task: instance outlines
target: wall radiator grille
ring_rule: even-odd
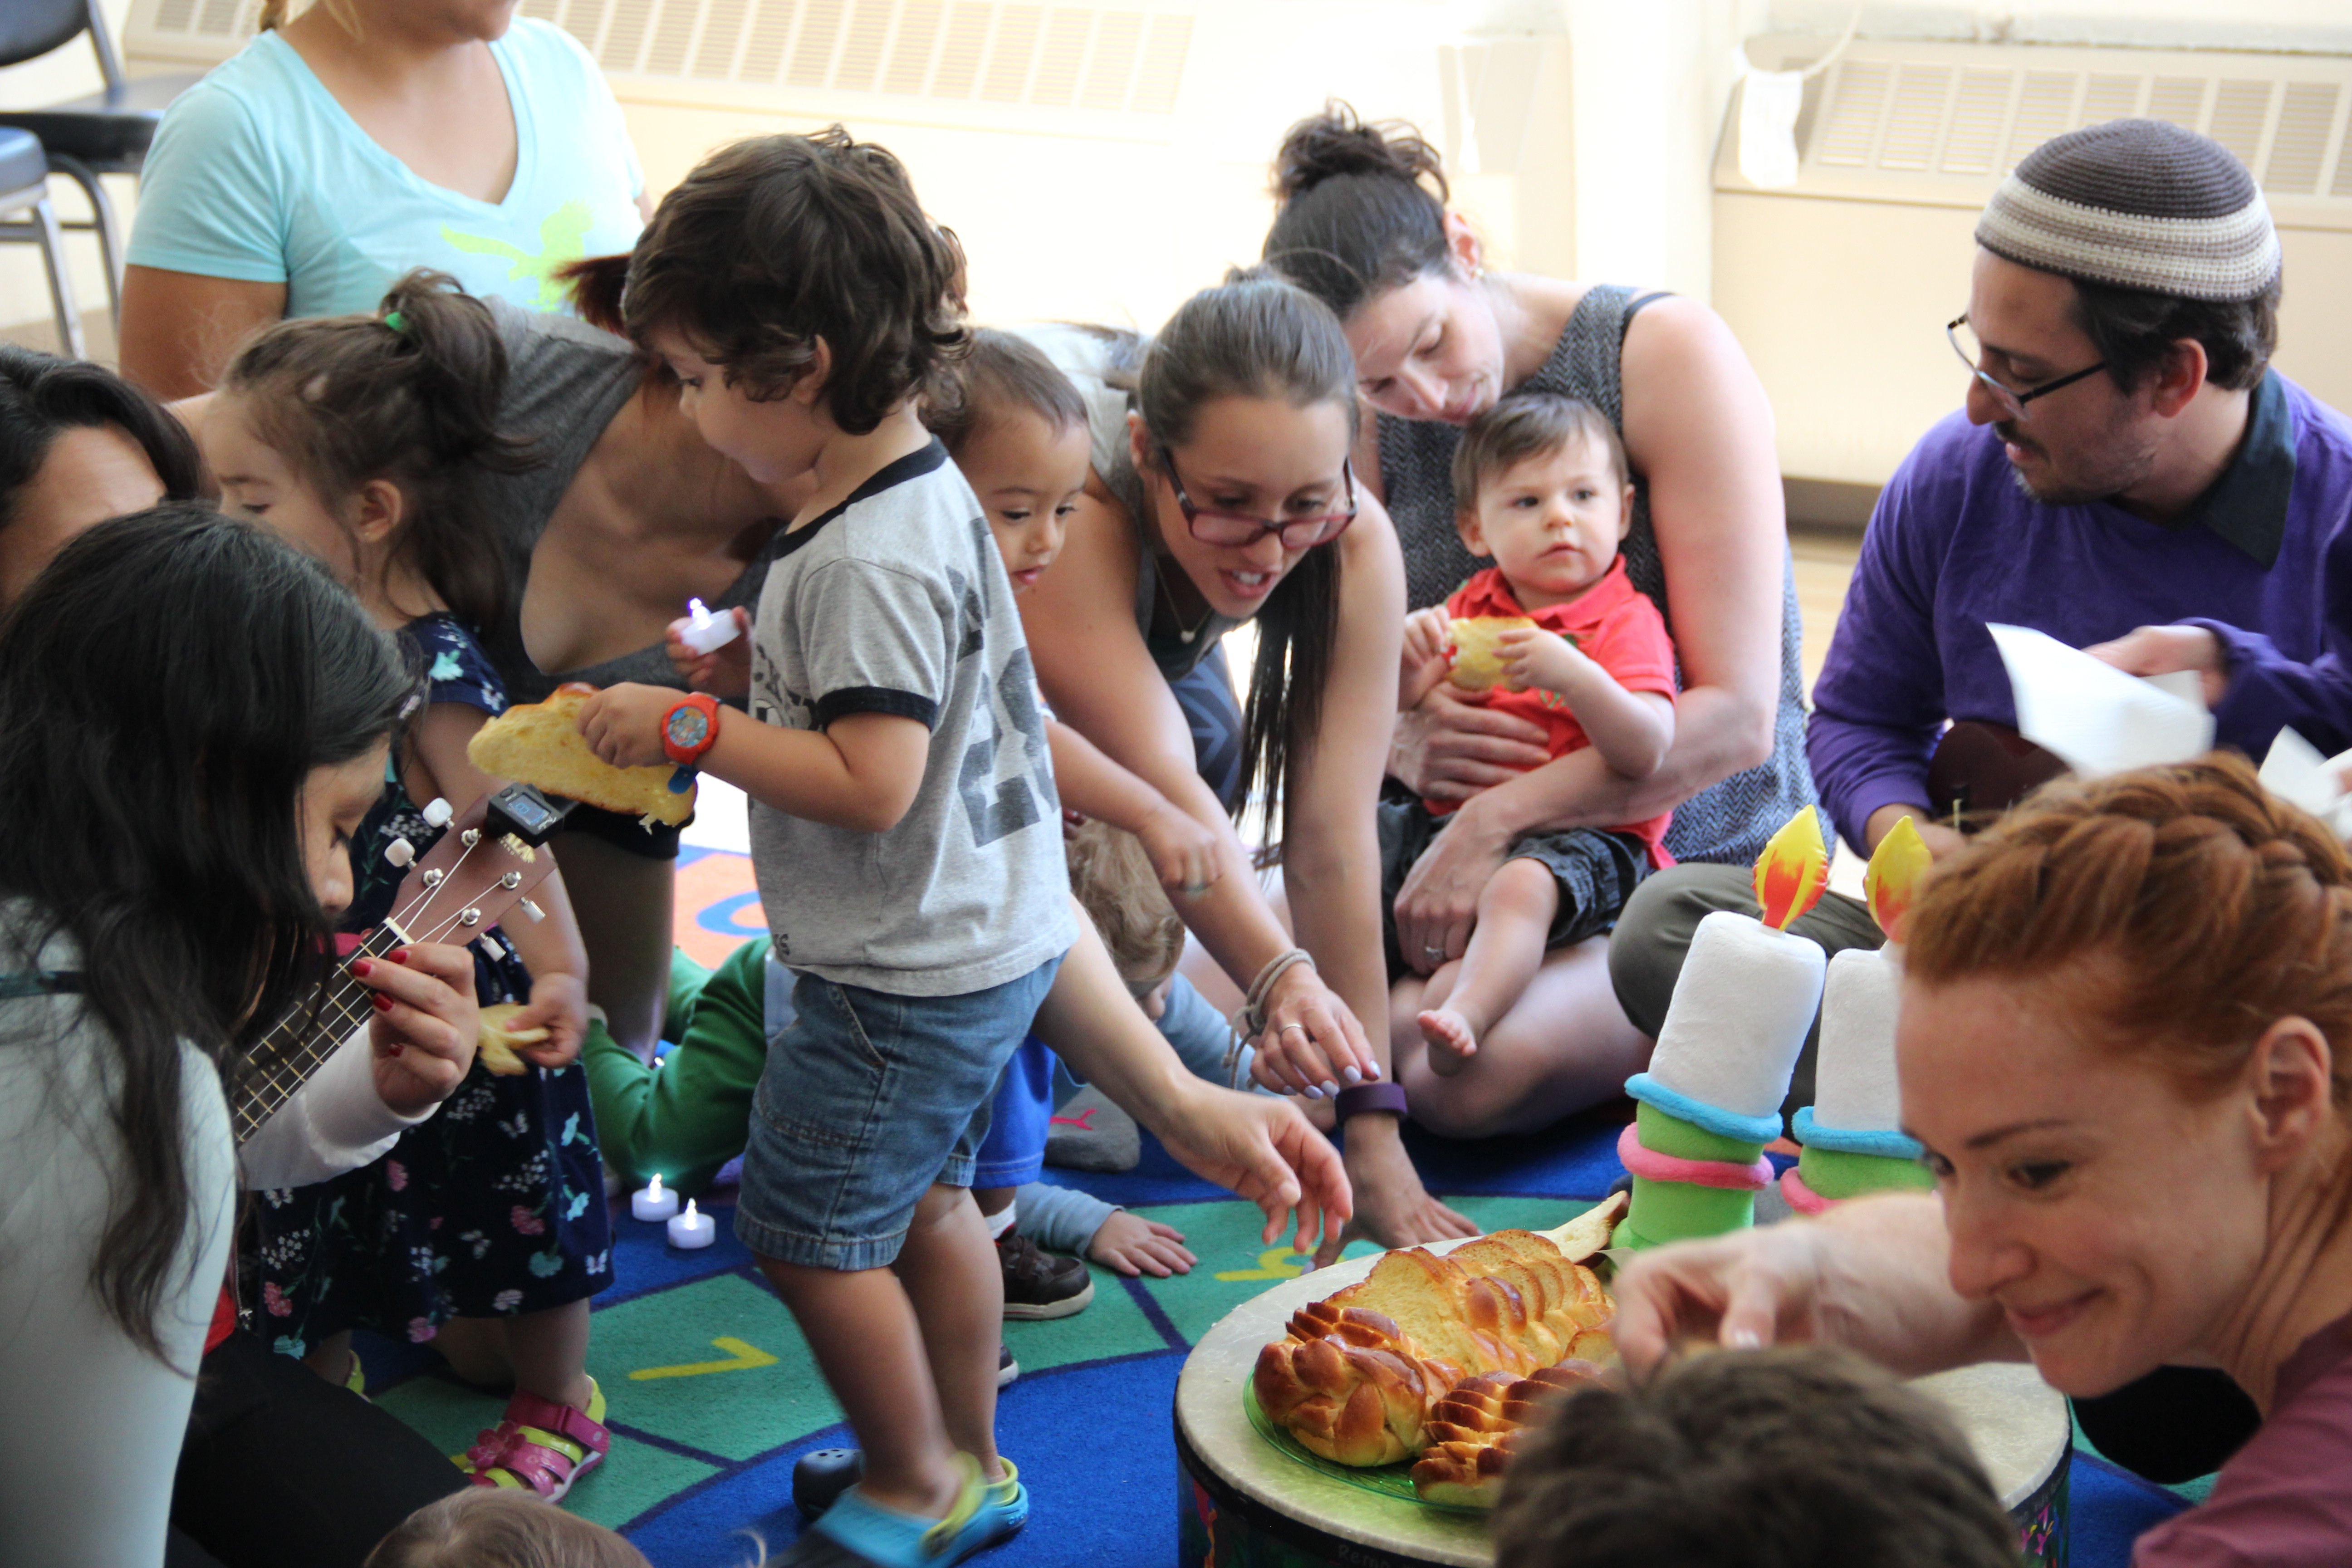
[[[525,0],[521,14],[562,26],[590,50],[624,100],[822,115],[866,110],[891,117],[1073,132],[1156,136],[1175,110],[1196,18],[1192,7],[1147,5],[1118,8],[956,0]],[[260,0],[135,0],[125,42],[135,56],[213,63],[236,51],[253,34]]]
[[[1780,194],[1977,207],[2023,154],[2049,137],[2074,128],[2134,116],[2161,119],[2209,134],[2236,153],[2256,175],[2281,226],[2352,230],[2352,58],[2079,49],[1856,40],[1809,89],[1798,126],[1800,183]],[[1821,53],[1825,40],[1780,37],[1754,40],[1748,55],[1759,62],[1792,69]],[[1738,174],[1736,114],[1717,163],[1718,189],[1755,190]]]

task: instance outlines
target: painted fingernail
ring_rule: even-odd
[[[389,1012],[394,1005],[391,998],[380,992],[372,995],[372,1005],[377,1012]]]
[[[1310,1099],[1320,1100],[1324,1097],[1322,1089],[1317,1086],[1309,1084],[1301,1090],[1304,1096]]]
[[[1358,1085],[1363,1081],[1363,1074],[1355,1067],[1351,1065],[1344,1068],[1342,1076],[1350,1086]]]
[[[404,1047],[400,1042],[394,1041],[387,1047],[386,1054],[393,1057],[397,1057],[401,1055]]]
[[[1321,1086],[1323,1093],[1331,1097],[1335,1097],[1340,1092],[1339,1083],[1327,1079]]]
[[[1381,1066],[1376,1061],[1371,1063],[1364,1069],[1365,1077],[1370,1080],[1378,1080],[1381,1075]]]
[[[389,962],[404,964],[410,960],[410,949],[403,947],[393,950],[386,956]]]
[[[364,958],[354,961],[350,966],[351,972],[354,976],[364,978],[372,973],[374,966],[373,961]]]
[[[1724,1342],[1730,1348],[1737,1350],[1752,1350],[1760,1348],[1762,1342],[1761,1336],[1753,1329],[1741,1328],[1728,1331],[1724,1336]]]

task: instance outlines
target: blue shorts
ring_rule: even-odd
[[[950,996],[902,996],[799,974],[793,994],[793,1021],[772,1038],[752,1108],[733,1230],[755,1254],[790,1264],[853,1272],[895,1262],[919,1202],[933,1184],[969,1187],[998,1079],[1041,1005],[1059,966],[1058,957],[1008,983],[982,991]]]
[[[971,1185],[977,1188],[1019,1187],[1037,1181],[1042,1173],[1053,1109],[1053,1090],[1056,1058],[1050,1048],[1033,1036],[1024,1040],[1007,1064],[992,1100],[987,1133],[978,1151]]]

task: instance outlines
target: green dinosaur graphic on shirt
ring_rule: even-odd
[[[505,240],[491,237],[465,233],[445,225],[440,231],[444,242],[461,252],[501,258],[511,263],[506,278],[510,280],[536,279],[538,287],[531,305],[541,310],[562,310],[568,302],[563,288],[553,274],[567,263],[584,258],[586,237],[594,218],[589,203],[576,198],[560,205],[540,225],[541,251],[534,255]]]

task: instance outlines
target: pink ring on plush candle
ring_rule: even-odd
[[[1791,1167],[1782,1173],[1780,1183],[1781,1193],[1792,1210],[1806,1215],[1820,1215],[1835,1206],[1840,1200],[1826,1198],[1816,1193],[1801,1179],[1798,1168]]]
[[[1681,1183],[1727,1190],[1762,1191],[1772,1182],[1772,1168],[1768,1159],[1759,1156],[1753,1165],[1741,1165],[1731,1162],[1694,1159],[1660,1153],[1640,1143],[1637,1124],[1628,1124],[1621,1134],[1617,1150],[1622,1163],[1633,1174],[1654,1181]]]

